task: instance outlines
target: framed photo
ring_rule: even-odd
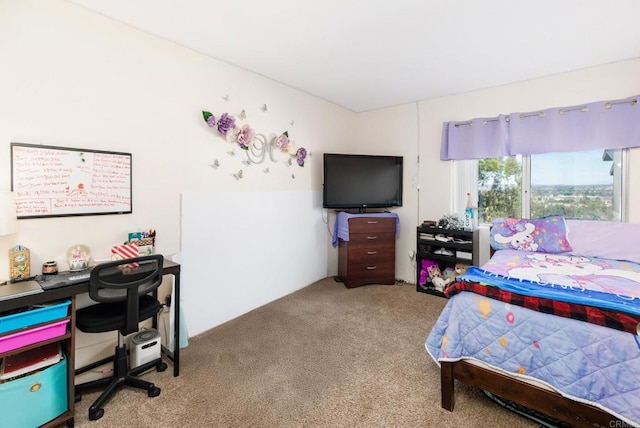
[[[11,143],[12,190],[15,196],[18,219],[31,218],[109,214],[125,214],[132,213],[132,155],[128,153],[17,143]]]

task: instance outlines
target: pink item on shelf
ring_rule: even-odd
[[[70,320],[66,319],[54,323],[31,329],[26,330],[0,337],[0,353],[6,352],[36,343],[61,336],[63,336],[66,332],[66,325]]]

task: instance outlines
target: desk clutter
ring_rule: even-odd
[[[61,272],[55,275],[44,275],[36,276],[35,280],[37,281],[43,290],[48,290],[81,283],[89,280],[90,274],[90,269],[80,272],[69,271]]]
[[[88,279],[88,275],[74,275],[69,272],[88,272],[93,265],[97,263],[151,255],[155,253],[155,243],[156,233],[154,229],[144,231],[130,232],[126,240],[121,244],[113,245],[109,250],[109,259],[93,260],[91,250],[88,246],[81,244],[75,244],[68,248],[64,255],[55,260],[50,260],[42,263],[41,275],[31,274],[31,250],[21,245],[17,245],[9,250],[10,276],[8,283],[36,280],[41,285],[46,285],[46,289],[69,285]],[[0,290],[0,298],[9,294],[8,290]],[[59,277],[56,281],[55,276]]]
[[[30,250],[22,245],[17,245],[9,250],[10,280],[12,281],[24,279],[28,278],[30,275]]]

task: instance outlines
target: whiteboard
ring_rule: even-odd
[[[106,214],[123,214],[132,212],[132,157],[130,153],[125,153],[18,143],[11,143],[12,190],[15,197],[18,218],[26,218]]]

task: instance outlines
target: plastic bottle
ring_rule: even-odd
[[[471,194],[467,191],[467,203],[465,208],[464,217],[464,229],[471,231],[477,229],[477,206],[472,202]]]

